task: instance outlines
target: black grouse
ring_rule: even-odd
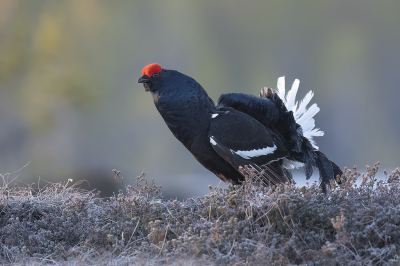
[[[267,88],[262,89],[260,98],[242,93],[231,93],[221,95],[216,106],[199,83],[192,78],[174,70],[163,69],[157,64],[151,64],[144,67],[137,83],[143,83],[145,90],[151,92],[156,107],[174,136],[188,149],[201,164],[221,179],[236,184],[244,181],[244,169],[239,170],[240,166],[245,167],[246,171],[254,171],[265,185],[289,182],[293,179],[289,169],[305,166],[305,170],[307,179],[311,176],[314,168],[319,168],[321,189],[325,192],[326,184],[343,174],[339,167],[320,152],[312,139],[313,136],[322,136],[324,132],[314,129],[314,121],[313,116],[320,110],[315,103],[308,109],[307,105],[313,96],[312,90],[307,94],[299,106],[295,99],[298,88],[299,80],[295,81],[292,88],[285,97],[285,91],[284,76],[278,79],[278,89],[276,93]]]

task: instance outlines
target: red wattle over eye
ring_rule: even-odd
[[[149,77],[151,77],[154,73],[158,73],[162,71],[162,70],[161,66],[156,63],[154,63],[152,64],[146,65],[142,70],[142,76],[147,75]]]

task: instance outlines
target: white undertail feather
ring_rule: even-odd
[[[286,107],[289,111],[293,111],[293,114],[297,124],[301,126],[303,130],[303,136],[307,138],[311,143],[316,150],[318,147],[312,137],[319,136],[323,136],[324,132],[315,127],[315,121],[313,117],[317,114],[320,110],[316,103],[312,104],[307,110],[307,105],[311,100],[314,94],[312,91],[309,91],[302,101],[301,101],[299,106],[296,100],[296,96],[298,89],[300,83],[298,79],[295,80],[290,91],[285,95],[285,76],[278,78],[277,87],[277,93],[284,103]]]
[[[286,106],[288,110],[293,110],[297,109],[297,102],[295,102],[296,95],[298,90],[299,84],[300,83],[298,79],[296,79],[293,84],[291,90],[287,93],[286,100]]]
[[[285,78],[284,76],[279,78],[278,77],[277,86],[277,93],[278,95],[282,100],[285,104],[286,106],[285,91]]]
[[[299,107],[296,112],[295,119],[297,120],[300,116],[300,114],[304,113],[309,102],[310,102],[314,95],[313,91],[309,91],[307,94],[300,103]]]
[[[292,169],[301,167],[305,166],[303,165],[305,164],[297,161],[293,161],[286,158],[283,158],[283,166],[288,169]]]

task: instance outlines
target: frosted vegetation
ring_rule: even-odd
[[[286,184],[267,188],[259,186],[254,175],[250,175],[242,186],[230,186],[226,189],[209,187],[210,193],[202,198],[193,198],[183,201],[161,199],[162,188],[146,180],[144,174],[138,177],[135,184],[126,186],[115,197],[101,199],[95,192],[78,189],[79,183],[49,184],[39,190],[32,186],[12,187],[9,175],[3,175],[3,184],[0,190],[0,264],[31,265],[51,264],[74,265],[244,265],[400,265],[400,172],[398,168],[389,174],[384,170],[385,180],[377,180],[375,176],[379,167],[378,163],[373,167],[367,167],[365,174],[360,174],[356,167],[345,170],[342,185],[332,184],[326,195],[321,193],[317,183],[302,188]],[[114,170],[116,181],[122,184],[123,179],[118,171]]]

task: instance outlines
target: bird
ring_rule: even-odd
[[[142,83],[146,91],[151,93],[156,108],[172,133],[193,155],[198,162],[222,180],[234,184],[241,184],[250,173],[255,173],[261,183],[266,186],[294,182],[290,169],[304,166],[307,180],[312,174],[315,167],[319,170],[320,178],[320,187],[325,192],[330,180],[341,181],[335,178],[342,175],[340,168],[320,151],[312,137],[322,136],[323,132],[315,128],[315,122],[313,116],[320,110],[315,103],[309,109],[307,106],[313,96],[313,91],[309,92],[299,104],[295,100],[299,84],[298,79],[294,82],[291,90],[285,96],[285,77],[279,77],[276,91],[266,87],[262,89],[259,97],[243,93],[235,93],[221,94],[216,105],[201,85],[194,79],[175,70],[164,69],[158,64],[154,63],[145,66],[142,70],[142,76],[138,79],[138,83]]]

